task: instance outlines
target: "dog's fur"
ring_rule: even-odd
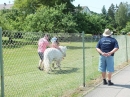
[[[49,73],[49,72],[51,69],[51,65],[53,61],[54,61],[59,68],[60,70],[61,68],[60,67],[62,59],[66,56],[66,50],[67,50],[66,46],[59,46],[60,50],[56,48],[47,48],[44,53],[44,60],[42,65],[45,65],[43,66],[42,66],[47,73]],[[54,63],[53,64],[54,66]]]

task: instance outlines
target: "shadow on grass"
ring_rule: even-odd
[[[83,49],[83,47],[73,46],[67,46],[67,49]],[[85,47],[85,49],[89,49],[94,48],[96,47]]]
[[[76,72],[80,69],[79,68],[75,68],[67,67],[62,67],[60,71],[59,68],[55,69],[52,70],[51,74],[67,74],[71,73]]]

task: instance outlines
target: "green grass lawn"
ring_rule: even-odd
[[[4,74],[4,75],[5,97],[62,97],[60,96],[67,97],[79,97],[82,95],[74,92],[81,86],[83,86],[83,50],[82,46],[83,46],[82,42],[60,42],[60,45],[67,46],[68,50],[67,51],[67,56],[63,59],[61,67],[62,70],[57,69],[53,70],[50,74],[47,74],[43,71],[38,70],[37,66],[38,66],[39,57],[37,53],[37,41],[32,41],[24,39],[13,39],[14,43],[12,44],[8,43],[8,37],[2,37],[3,42],[3,46]],[[94,80],[100,76],[100,74],[97,69],[98,67],[98,61],[99,55],[96,50],[95,48],[97,42],[85,42],[85,82],[86,86],[89,86]],[[119,37],[118,40],[120,48],[118,52],[115,55],[115,65],[122,64],[120,63],[125,62],[126,54],[124,43],[121,41],[125,38],[121,37]],[[129,50],[128,48],[128,53],[130,53]]]
[[[61,45],[67,46],[68,50],[67,51],[67,55],[65,59],[63,59],[61,67],[62,70],[57,69],[53,70],[50,74],[47,74],[43,71],[38,70],[38,67],[37,69],[39,58],[37,52],[37,45],[24,45],[17,48],[4,48],[3,50],[4,64],[4,69],[5,97],[58,97],[64,95],[68,95],[75,91],[78,87],[83,85],[83,55],[82,42],[74,42],[68,43],[70,42],[64,42],[66,43],[61,43]],[[91,43],[87,42],[86,44],[85,42],[85,76],[86,84],[90,82],[91,80],[96,78],[99,74],[97,70],[98,62],[98,53],[96,52],[95,47],[96,43],[95,42]]]

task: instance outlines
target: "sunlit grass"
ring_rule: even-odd
[[[63,59],[61,67],[62,69],[61,71],[58,69],[53,70],[50,74],[46,74],[44,71],[40,71],[37,69],[39,58],[37,52],[37,45],[25,45],[18,48],[4,48],[3,51],[4,60],[5,90],[5,96],[8,97],[56,97],[60,96],[70,91],[73,91],[80,86],[83,85],[83,54],[82,42],[64,42],[66,43],[61,43],[61,45],[67,46],[68,50],[67,51],[67,56]],[[86,73],[85,71],[86,79],[86,84],[94,78],[99,75],[97,71],[97,65],[98,55],[95,49],[95,47],[96,43],[85,43],[85,67]]]

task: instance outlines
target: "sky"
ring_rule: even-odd
[[[128,4],[130,4],[130,0],[76,0],[72,3],[76,6],[78,6],[79,3],[81,7],[82,6],[87,6],[90,10],[91,11],[98,13],[102,13],[102,11],[101,11],[104,5],[105,5],[106,10],[108,10],[112,3],[115,5],[117,4],[118,5],[121,3],[119,2],[124,2],[124,3],[128,2]]]
[[[76,6],[78,6],[79,3],[81,7],[82,6],[87,6],[90,10],[91,11],[98,13],[101,13],[101,9],[103,8],[104,4],[107,11],[110,6],[111,6],[112,2],[115,6],[116,4],[119,5],[121,1],[122,2],[125,2],[123,3],[128,2],[128,4],[130,4],[130,0],[76,0],[72,3]],[[10,1],[10,5],[11,4],[15,1],[13,0],[4,0],[0,0],[0,4],[5,4],[3,3],[9,4],[9,1]]]
[[[5,4],[3,3],[9,4],[9,1],[10,1],[10,4],[13,4],[14,0],[5,0],[0,0],[0,4]]]

